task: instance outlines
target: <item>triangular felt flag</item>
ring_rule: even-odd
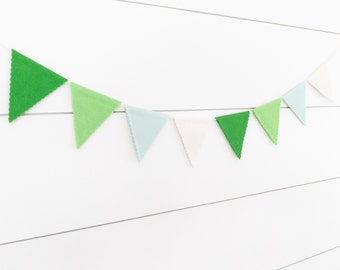
[[[331,100],[334,96],[334,91],[331,86],[330,78],[327,64],[322,64],[307,78],[307,82],[321,94]]]
[[[11,122],[21,115],[60,86],[68,80],[34,61],[14,50],[11,51],[11,67],[9,109],[9,121]]]
[[[96,92],[92,90],[71,82],[72,107],[73,107],[74,124],[76,141],[77,148],[80,148],[83,144],[97,129],[101,125],[121,104],[121,102],[109,97]]]
[[[169,116],[165,114],[143,109],[130,106],[125,106],[126,110],[126,113],[130,128],[136,151],[138,160],[141,161],[163,127],[169,119]]]
[[[255,108],[253,112],[255,116],[267,134],[274,144],[277,144],[278,136],[279,122],[280,110],[281,98],[280,98]]]
[[[306,109],[305,94],[305,82],[301,82],[283,96],[283,99],[285,102],[291,109],[301,122],[301,123],[305,125],[306,123],[306,119],[305,113]]]
[[[212,122],[208,120],[196,119],[187,119],[175,118],[174,120],[179,134],[185,150],[190,163],[192,166],[194,161],[198,154],[204,140],[207,134],[207,132]]]
[[[220,116],[215,118],[225,136],[229,142],[230,145],[238,158],[241,158],[242,151],[244,139],[247,128],[249,117],[249,111],[245,111],[247,112],[243,112],[232,114]]]

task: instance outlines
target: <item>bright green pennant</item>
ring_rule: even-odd
[[[274,144],[277,144],[278,136],[279,122],[280,112],[281,98],[275,100],[255,108],[253,111],[254,114],[257,119],[269,137]]]
[[[72,104],[74,116],[74,123],[76,142],[77,148],[80,148],[83,144],[99,127],[103,123],[121,104],[121,102],[74,83],[71,83]]]
[[[234,114],[219,116],[215,118],[221,129],[228,141],[233,150],[239,159],[241,158],[242,151],[244,139],[248,123],[249,117],[249,111]]]
[[[27,57],[12,49],[10,85],[9,114],[9,122],[11,122],[20,116],[37,103],[67,81],[68,80]]]

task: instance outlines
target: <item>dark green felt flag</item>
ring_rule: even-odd
[[[241,158],[242,149],[245,135],[248,123],[250,111],[245,112],[231,114],[227,115],[219,116],[215,118],[221,129],[238,158]]]
[[[10,84],[9,116],[9,121],[11,122],[24,113],[33,106],[52,92],[67,81],[66,79],[27,57],[12,49],[11,69]]]

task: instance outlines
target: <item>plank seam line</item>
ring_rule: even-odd
[[[172,209],[160,212],[153,213],[140,216],[123,219],[110,222],[92,225],[84,227],[47,234],[21,239],[0,243],[0,246],[5,246],[25,242],[46,238],[67,234],[76,232],[98,228],[106,226],[118,224],[148,218],[159,216],[172,213],[179,212],[192,209],[224,203],[257,196],[286,190],[291,189],[313,185],[313,184],[317,184],[339,180],[340,180],[340,176],[329,178],[295,185],[259,192],[240,196],[226,199],[194,205],[180,208]]]
[[[285,266],[281,267],[276,270],[279,270],[286,269],[290,267],[301,263],[314,258],[330,252],[340,248],[340,244],[339,246],[334,247],[318,253],[311,256],[307,257],[295,262],[289,264]]]
[[[224,111],[233,110],[251,110],[255,108],[256,107],[236,107],[234,108],[212,108],[192,109],[175,109],[153,110],[153,111],[166,113],[177,112],[196,112],[215,111],[221,111],[226,110]],[[28,116],[49,115],[71,115],[74,113],[69,111],[67,112],[46,112],[26,113],[22,115],[24,116]],[[323,109],[336,108],[340,108],[340,105],[328,105],[326,106],[306,106],[306,109]],[[125,110],[119,110],[112,112],[115,113],[125,113]],[[6,114],[0,113],[0,117],[8,117],[8,114]],[[281,109],[289,109],[289,107],[281,107]]]
[[[237,20],[266,24],[283,27],[305,30],[323,33],[336,35],[340,35],[340,32],[332,31],[323,29],[313,28],[282,23],[262,20],[243,17],[229,15],[217,13],[202,11],[195,10],[177,7],[168,6],[148,3],[126,0],[112,0],[118,2],[123,2],[127,3],[140,5],[152,7],[168,9],[186,12],[194,13],[204,15],[214,16],[227,18]]]

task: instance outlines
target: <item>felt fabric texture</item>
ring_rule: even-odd
[[[241,158],[243,145],[246,131],[247,129],[250,112],[246,111],[247,112],[243,112],[232,114],[226,115],[215,117],[215,118],[223,133],[227,139],[234,152],[239,159]]]
[[[280,116],[280,112],[281,98],[280,98],[255,108],[253,112],[255,116],[271,140],[274,144],[277,144],[278,138],[279,120]]]
[[[294,113],[303,125],[306,125],[306,96],[305,92],[306,86],[305,82],[301,82],[285,94],[284,93],[283,99],[285,102],[290,108]]]
[[[334,90],[331,86],[331,82],[327,63],[325,63],[321,65],[307,78],[307,82],[314,88],[322,95],[327,98],[331,100],[334,98]]]
[[[138,161],[142,161],[144,157],[164,126],[169,120],[169,116],[165,114],[144,109],[138,108],[131,106],[125,106],[127,119],[129,124],[131,133],[133,140],[137,156]]]
[[[71,82],[71,89],[74,124],[76,144],[77,148],[80,148],[84,143],[100,126],[121,104],[121,102],[107,96],[101,94],[77,84]]]
[[[9,109],[9,122],[13,121],[24,113],[40,101],[67,81],[67,79],[61,76],[29,58],[14,50],[11,50],[11,65],[10,86]]]
[[[211,125],[211,121],[202,119],[189,119],[173,118],[176,126],[184,148],[189,161],[193,167],[195,159],[198,155],[202,145],[206,137],[208,131]]]

